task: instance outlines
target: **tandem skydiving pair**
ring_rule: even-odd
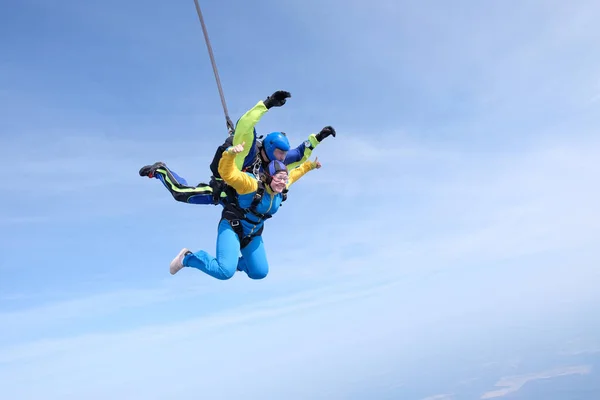
[[[170,264],[170,273],[175,274],[184,267],[196,268],[218,279],[224,280],[229,279],[238,271],[243,271],[252,279],[261,279],[267,276],[269,268],[266,257],[262,236],[265,221],[273,216],[286,198],[290,186],[308,172],[321,167],[321,162],[308,160],[313,150],[328,136],[337,136],[334,127],[326,126],[318,134],[312,134],[295,149],[290,149],[289,140],[284,132],[271,132],[261,141],[257,134],[255,126],[270,108],[283,106],[291,95],[286,91],[277,91],[250,109],[237,121],[234,132],[217,150],[210,166],[212,174],[210,183],[201,183],[196,186],[190,186],[185,179],[161,162],[142,167],[139,172],[140,176],[159,179],[177,201],[193,204],[221,204],[223,210],[218,229],[216,258],[202,250],[195,253],[183,248]]]

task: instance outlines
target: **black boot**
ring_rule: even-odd
[[[155,164],[143,166],[139,171],[139,175],[142,177],[154,178],[154,172],[159,168],[166,168],[166,165],[162,162],[156,162]]]

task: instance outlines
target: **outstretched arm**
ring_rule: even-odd
[[[252,108],[242,115],[238,121],[235,128],[233,140],[233,144],[234,146],[245,142],[246,143],[252,144],[255,139],[254,129],[256,125],[262,117],[268,110],[262,100],[261,100]],[[245,157],[247,156],[252,146],[250,145],[241,152],[234,155],[235,165],[238,170],[242,170]]]
[[[255,126],[266,112],[273,107],[279,107],[285,104],[287,98],[291,97],[291,93],[284,91],[277,91],[263,101],[259,101],[256,105],[245,113],[238,121],[234,132],[233,143],[234,146],[245,142],[249,144],[246,148],[236,155],[235,159],[235,163],[239,171],[243,168],[244,160],[254,144],[255,138]]]
[[[313,150],[319,143],[316,139],[316,134],[311,134],[307,140],[303,142],[297,147],[288,151],[284,162],[290,171],[295,168],[299,166],[311,156]]]
[[[313,150],[327,137],[331,135],[336,136],[336,132],[334,128],[330,126],[326,126],[317,134],[311,134],[308,139],[296,148],[289,151],[284,162],[290,171],[296,168],[308,159],[311,155]]]
[[[294,169],[289,172],[289,179],[286,187],[289,188],[292,184],[296,182],[303,176],[308,172],[314,169],[321,168],[321,164],[316,157],[315,161],[308,160],[303,163],[298,167]]]
[[[257,180],[245,173],[240,171],[235,165],[236,156],[243,152],[245,143],[242,143],[231,147],[226,150],[220,160],[218,170],[222,178],[227,184],[235,189],[238,194],[245,194],[253,192],[258,189]]]

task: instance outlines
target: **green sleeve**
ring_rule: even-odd
[[[261,118],[268,110],[264,104],[264,103],[261,99],[254,107],[249,110],[238,120],[234,133],[233,146],[245,142],[245,146],[244,150],[236,155],[235,162],[238,169],[241,170],[245,159],[249,152],[254,139],[254,128]]]
[[[311,156],[312,152],[313,149],[317,147],[320,142],[316,139],[316,134],[311,134],[308,139],[311,145],[311,147],[305,146],[305,150],[304,151],[303,156],[299,161],[292,163],[287,166],[289,171],[290,171],[295,168],[296,168],[303,163]]]

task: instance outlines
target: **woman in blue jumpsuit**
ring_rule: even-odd
[[[266,220],[276,213],[289,187],[306,173],[321,166],[317,159],[313,161],[308,160],[290,172],[280,160],[271,161],[261,179],[249,172],[241,172],[235,165],[236,156],[244,152],[244,143],[229,148],[224,152],[219,164],[219,172],[224,181],[236,191],[238,204],[238,216],[226,207],[218,227],[216,258],[202,250],[193,253],[185,247],[170,263],[170,273],[174,275],[184,267],[196,268],[215,278],[222,280],[230,279],[237,270],[245,272],[252,279],[261,279],[267,276],[269,268],[261,234]],[[238,257],[241,250],[242,257]]]

